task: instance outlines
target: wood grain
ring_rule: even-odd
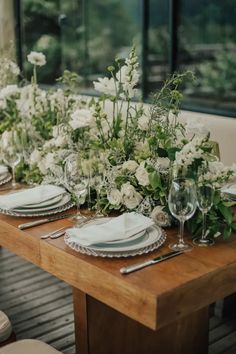
[[[194,248],[193,251],[126,276],[121,275],[119,271],[121,267],[154,257],[168,251],[168,243],[176,237],[176,230],[172,229],[168,230],[168,235],[166,244],[152,254],[126,259],[103,259],[80,254],[67,247],[62,238],[53,240],[41,240],[39,236],[63,226],[68,226],[72,223],[67,220],[62,220],[32,228],[25,231],[18,230],[17,225],[28,220],[23,218],[19,219],[6,216],[0,216],[0,244],[68,283],[74,287],[120,312],[134,320],[152,329],[160,328],[167,325],[207,306],[214,301],[232,293],[236,290],[236,241],[234,237],[225,242],[217,240],[216,246],[205,248]]]

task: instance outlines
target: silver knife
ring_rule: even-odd
[[[18,225],[18,227],[21,231],[22,230],[36,226],[47,223],[62,219],[64,219],[72,216],[75,214],[65,214],[57,216],[56,216],[45,218],[30,222]]]
[[[145,261],[140,263],[136,263],[136,264],[121,268],[120,271],[121,274],[127,274],[138,270],[151,265],[158,263],[163,261],[181,254],[185,252],[182,251],[174,251],[167,253],[150,260]]]

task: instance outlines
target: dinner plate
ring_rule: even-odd
[[[11,182],[12,176],[10,173],[6,173],[0,176],[0,185],[3,185],[9,182],[10,180]]]
[[[64,194],[60,200],[52,205],[47,205],[49,206],[35,208],[35,207],[25,209],[24,207],[20,207],[12,209],[13,212],[21,213],[21,212],[25,214],[35,212],[47,211],[58,208],[64,205],[70,201],[71,200],[71,196],[68,192],[67,194]]]
[[[40,208],[49,206],[54,205],[62,200],[62,199],[64,195],[65,194],[61,194],[61,195],[54,197],[48,200],[44,201],[40,203],[30,204],[25,205],[20,207],[20,209],[25,209]],[[19,210],[19,207],[18,208]]]
[[[166,239],[166,235],[165,231],[156,225],[154,225],[147,229],[144,235],[140,236],[135,240],[130,240],[130,243],[124,242],[123,244],[115,245],[107,245],[107,242],[104,248],[102,244],[94,246],[87,246],[87,247],[80,245],[77,240],[76,243],[66,232],[64,239],[66,244],[70,247],[76,251],[87,255],[99,257],[115,258],[128,257],[145,254],[153,251],[160,247],[164,243]]]

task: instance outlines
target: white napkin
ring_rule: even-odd
[[[236,196],[236,184],[231,184],[233,185],[227,185],[223,187],[222,187],[221,191],[224,193],[230,194]]]
[[[2,165],[0,165],[0,175],[4,174],[8,172],[8,168],[6,166]]]
[[[0,208],[6,210],[15,208],[29,204],[34,204],[39,203],[60,195],[66,192],[64,188],[58,186],[50,185],[40,185],[40,186],[9,194],[0,196]]]
[[[67,234],[69,235],[71,241],[77,242],[79,244],[85,246],[94,245],[100,243],[118,240],[126,239],[137,233],[142,231],[146,229],[154,224],[153,220],[140,214],[132,212],[130,213],[125,213],[118,217],[114,218],[110,221],[101,225],[92,225],[82,228],[72,228],[67,230]]]

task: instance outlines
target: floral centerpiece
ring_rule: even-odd
[[[90,170],[98,167],[103,170],[104,178],[100,189],[96,189],[91,178],[90,201],[94,208],[98,208],[104,212],[134,210],[151,215],[160,226],[170,226],[171,220],[167,202],[169,187],[170,172],[173,168],[184,169],[189,177],[195,179],[198,169],[203,163],[207,163],[208,172],[204,177],[217,188],[213,207],[208,215],[208,231],[210,236],[215,237],[220,233],[227,239],[236,227],[231,210],[232,203],[224,199],[220,191],[220,186],[236,176],[236,166],[225,167],[214,154],[214,146],[210,140],[210,134],[201,123],[181,123],[178,118],[182,96],[179,90],[182,83],[191,73],[176,74],[168,79],[160,90],[153,95],[153,104],[148,108],[141,103],[133,103],[139,78],[138,59],[133,48],[126,60],[117,60],[114,66],[108,67],[109,77],[100,78],[94,82],[94,88],[101,94],[99,98],[86,98],[78,95],[75,91],[77,76],[67,71],[59,81],[62,86],[53,90],[44,90],[37,85],[37,67],[46,64],[46,59],[42,53],[31,53],[27,58],[33,65],[33,73],[31,84],[8,85],[0,90],[0,129],[2,146],[11,146],[11,131],[16,132],[23,151],[24,158],[19,169],[19,178],[27,182],[47,182],[65,184],[64,173],[65,161],[72,156],[77,155],[81,157],[84,168]],[[197,212],[188,227],[194,236],[201,233],[201,214]],[[96,151],[96,157],[90,151]]]

